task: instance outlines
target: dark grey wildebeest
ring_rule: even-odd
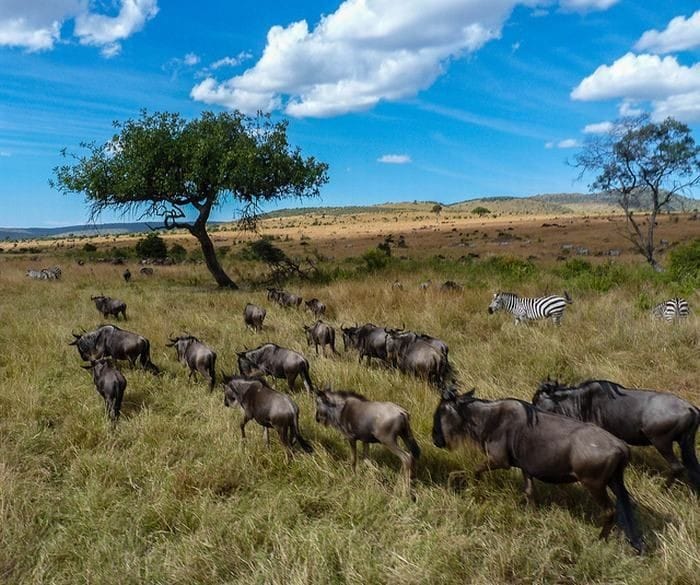
[[[435,345],[430,341],[434,338],[426,339],[412,332],[389,332],[386,336],[386,345],[387,361],[405,373],[421,377],[438,386],[443,385],[449,372],[449,363],[447,357],[446,345],[439,340],[435,340]],[[437,347],[444,349],[442,352]]]
[[[314,449],[301,435],[298,421],[299,411],[298,407],[289,396],[272,389],[263,379],[240,376],[224,376],[224,403],[226,407],[232,407],[238,405],[244,413],[244,417],[240,425],[242,436],[245,440],[245,426],[250,420],[254,420],[264,428],[265,441],[269,447],[269,428],[274,428],[277,432],[284,447],[289,455],[295,441],[306,453],[311,453]]]
[[[308,346],[314,345],[317,356],[319,353],[319,344],[324,355],[326,346],[329,346],[333,354],[339,355],[335,347],[335,337],[336,337],[334,328],[321,320],[319,320],[311,326],[304,325],[303,327],[306,335]]]
[[[119,417],[123,397],[127,384],[126,380],[120,371],[113,366],[109,358],[103,358],[96,360],[90,360],[90,364],[81,366],[83,368],[92,372],[93,377],[93,381],[98,392],[104,400],[106,413],[113,424],[116,424]]]
[[[304,302],[308,310],[311,311],[316,318],[321,318],[325,314],[326,310],[326,305],[317,298],[313,298],[310,300]]]
[[[371,323],[366,323],[365,325],[345,328],[341,327],[345,349],[352,348],[357,349],[359,353],[359,361],[366,357],[368,365],[373,357],[385,361],[387,360],[386,344],[387,329],[383,327],[379,327]]]
[[[268,300],[272,300],[284,307],[299,307],[303,300],[301,296],[279,289],[273,287],[267,288],[268,294]]]
[[[526,500],[533,504],[533,478],[550,483],[581,482],[604,510],[604,520],[600,538],[607,538],[617,518],[617,522],[634,548],[641,553],[643,542],[638,532],[629,495],[624,483],[624,472],[630,457],[630,450],[626,443],[599,427],[570,418],[541,411],[530,404],[516,399],[508,399],[491,401],[475,398],[473,391],[459,396],[448,390],[435,411],[432,435],[434,444],[440,448],[452,448],[463,438],[470,439],[486,453],[487,460],[476,468],[477,480],[486,471],[516,467],[522,470]],[[615,507],[611,501],[606,489],[611,488],[616,497]]]
[[[95,303],[97,310],[106,318],[111,315],[118,319],[120,314],[123,316],[124,320],[127,320],[126,311],[127,306],[125,302],[117,299],[102,295],[98,295],[96,296],[91,296],[91,300]]]
[[[152,373],[156,374],[160,371],[150,359],[150,341],[142,336],[132,332],[124,330],[112,325],[102,325],[96,330],[79,334],[73,334],[74,340],[69,344],[76,346],[81,357],[84,361],[97,360],[104,357],[110,357],[116,360],[128,360],[132,366],[139,362],[142,367]]]
[[[670,465],[671,469],[669,484],[686,469],[691,483],[696,491],[700,493],[700,468],[695,450],[695,440],[700,420],[700,409],[673,394],[643,389],[629,389],[613,382],[602,380],[591,380],[572,387],[567,387],[555,381],[548,380],[541,383],[533,398],[533,402],[539,409],[567,416],[597,425],[631,445],[638,446],[653,445]],[[678,460],[673,449],[673,442],[679,443],[682,463]]]
[[[139,273],[144,276],[153,276],[154,274],[154,269],[148,266],[142,266],[144,267],[140,268]]]
[[[198,371],[209,383],[209,390],[213,391],[216,378],[215,371],[215,367],[217,355],[212,349],[195,337],[191,335],[182,335],[174,338],[169,336],[169,341],[166,346],[175,348],[178,360],[189,368],[189,380]]]
[[[257,332],[261,331],[266,314],[266,309],[263,308],[251,303],[247,303],[244,309],[243,315],[245,326]]]
[[[243,376],[252,376],[260,373],[278,378],[286,379],[290,390],[294,392],[294,384],[297,377],[301,376],[304,386],[308,392],[313,392],[313,386],[309,373],[309,363],[303,355],[295,351],[281,347],[273,343],[266,343],[254,349],[237,353],[239,370]]]
[[[127,268],[126,268],[122,275],[126,283],[130,282],[132,275],[129,269]]]
[[[407,411],[394,403],[372,401],[357,393],[346,391],[331,391],[329,385],[316,394],[316,421],[324,425],[333,427],[340,431],[348,441],[352,452],[352,469],[356,470],[357,456],[356,441],[363,442],[363,457],[367,457],[370,443],[381,443],[400,459],[408,486],[415,473],[416,463],[420,456],[420,449],[414,438],[410,425],[410,418]],[[398,441],[400,437],[408,450],[400,448]]]

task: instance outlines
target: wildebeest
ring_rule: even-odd
[[[320,318],[325,314],[326,310],[326,305],[317,298],[313,298],[310,300],[305,302],[306,307],[313,313],[315,317]]]
[[[311,453],[314,449],[300,434],[298,421],[299,411],[298,406],[292,401],[290,397],[273,389],[262,379],[239,376],[224,376],[224,403],[227,408],[237,405],[243,410],[244,417],[240,425],[242,437],[245,438],[245,425],[253,419],[264,428],[265,441],[269,447],[269,428],[274,428],[277,432],[284,447],[290,456],[292,447],[295,441],[306,453]]]
[[[247,303],[243,313],[245,326],[252,329],[256,332],[258,332],[262,329],[264,320],[266,315],[266,309],[250,303]]]
[[[372,401],[357,393],[348,391],[331,391],[327,385],[322,391],[316,393],[316,421],[326,426],[332,426],[339,430],[349,442],[352,453],[352,466],[355,471],[357,460],[356,441],[363,442],[363,457],[367,456],[370,443],[381,443],[400,459],[408,483],[414,475],[417,461],[420,456],[420,449],[412,434],[408,412],[394,403]],[[402,438],[407,450],[402,449],[398,443],[398,438]]]
[[[299,307],[303,300],[301,296],[279,289],[271,287],[266,290],[268,290],[268,300],[273,300],[283,307]]]
[[[329,346],[334,354],[338,354],[335,347],[335,331],[333,327],[319,319],[317,322],[310,326],[304,325],[304,330],[307,338],[307,342],[310,347],[313,343],[318,356],[318,348],[320,344],[324,356],[326,346]]]
[[[383,361],[387,359],[386,345],[387,329],[367,322],[365,325],[345,328],[341,327],[345,350],[349,348],[354,348],[358,350],[360,363],[365,356],[367,359],[367,363],[371,363],[371,358],[377,358]]]
[[[443,385],[449,370],[449,365],[447,355],[447,346],[440,340],[426,336],[420,336],[413,332],[388,332],[386,336],[386,348],[387,360],[392,366],[397,367],[403,372],[424,378],[437,385]]]
[[[154,272],[153,268],[146,266],[142,266],[139,271],[141,275],[147,276],[151,276],[155,273]]]
[[[124,280],[128,283],[130,280],[132,275],[131,274],[130,270],[128,268],[126,268],[122,275]]]
[[[102,358],[97,360],[90,360],[90,364],[81,366],[83,368],[92,372],[93,377],[93,381],[98,392],[104,400],[106,413],[114,425],[119,418],[122,400],[127,383],[125,378],[119,370],[113,366],[109,358]]]
[[[461,292],[463,289],[463,287],[454,281],[448,280],[441,285],[440,290],[444,292]]]
[[[150,359],[150,341],[142,336],[132,332],[124,330],[112,325],[103,325],[91,332],[85,332],[81,334],[73,334],[74,340],[68,345],[75,345],[83,361],[97,360],[104,357],[110,357],[116,360],[128,360],[132,366],[139,362],[143,368],[156,374],[160,371]]]
[[[217,354],[209,347],[192,335],[182,335],[174,338],[169,337],[169,342],[166,346],[175,348],[178,360],[189,368],[189,379],[198,371],[209,383],[209,388],[211,392],[214,387],[216,378],[215,369]]]
[[[290,390],[293,391],[296,378],[301,375],[304,386],[308,392],[313,392],[313,386],[309,374],[309,363],[303,355],[295,351],[281,347],[273,343],[266,343],[254,349],[237,353],[239,370],[243,376],[252,376],[258,372],[278,378],[286,379]]]
[[[123,316],[124,320],[127,320],[126,311],[127,306],[125,302],[117,299],[102,295],[98,295],[96,296],[91,296],[91,300],[94,301],[96,308],[105,318],[111,315],[118,319],[120,314]]]
[[[700,409],[673,394],[643,389],[629,389],[607,380],[590,380],[573,387],[567,387],[555,381],[548,380],[541,383],[533,398],[533,402],[539,409],[567,416],[597,425],[631,445],[638,446],[653,445],[671,466],[669,484],[686,468],[689,479],[696,491],[700,492],[700,469],[695,450],[695,439],[700,421]],[[679,443],[683,464],[678,460],[673,451],[673,442]]]
[[[533,478],[550,483],[581,482],[604,510],[604,520],[600,538],[607,538],[617,517],[617,522],[634,548],[641,553],[643,543],[636,526],[629,495],[624,483],[624,471],[629,461],[630,453],[628,445],[599,427],[570,418],[541,411],[523,401],[512,399],[490,401],[476,398],[473,391],[459,396],[452,391],[446,391],[434,414],[433,441],[438,448],[453,448],[461,438],[469,438],[485,452],[487,460],[477,467],[475,474],[477,479],[486,471],[516,467],[522,469],[525,496],[528,503],[533,503]],[[616,503],[614,507],[607,493],[608,486],[616,496]]]

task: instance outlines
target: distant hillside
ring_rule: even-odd
[[[131,223],[115,223],[84,225],[78,225],[50,228],[0,228],[0,240],[13,240],[30,239],[53,238],[65,238],[71,235],[76,236],[88,236],[111,235],[146,232],[152,229],[148,226],[158,227],[158,222],[135,222]]]

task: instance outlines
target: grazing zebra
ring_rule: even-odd
[[[553,295],[535,298],[521,298],[517,294],[506,292],[498,292],[493,295],[492,301],[488,308],[490,314],[500,310],[506,310],[514,315],[516,324],[529,320],[551,318],[556,325],[560,324],[566,305],[573,302],[568,292],[564,292],[564,296]]]
[[[683,318],[688,316],[690,312],[689,304],[687,300],[678,297],[676,298],[669,299],[655,306],[652,310],[652,314],[657,317],[662,318],[670,322],[677,318]]]
[[[62,273],[60,267],[56,266],[50,268],[45,268],[40,271],[44,275],[43,278],[50,280],[56,280],[60,279]]]
[[[44,273],[42,270],[27,269],[26,272],[26,276],[32,279],[39,279],[39,280],[49,278]]]

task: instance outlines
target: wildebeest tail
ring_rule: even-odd
[[[681,455],[683,463],[687,470],[689,480],[693,486],[696,492],[700,493],[700,465],[698,461],[695,449],[695,440],[697,431],[700,424],[700,410],[696,409],[692,409],[694,416],[694,422],[684,435],[680,441]]]
[[[640,555],[644,549],[644,542],[638,530],[634,516],[630,497],[624,483],[624,468],[626,463],[622,463],[614,473],[608,485],[616,496],[616,519],[618,526],[622,529],[631,545]]]
[[[301,448],[307,453],[313,453],[313,448],[311,444],[306,440],[302,436],[299,429],[298,420],[298,412],[294,418],[294,425],[293,430],[294,434],[294,438],[298,443]]]
[[[312,395],[314,391],[314,387],[309,374],[309,368],[307,363],[301,373],[304,385],[306,390]]]
[[[154,374],[159,374],[160,372],[159,368],[151,361],[150,354],[150,342],[144,338],[145,345],[139,357],[142,367],[148,371]]]
[[[216,383],[216,379],[215,366],[217,357],[216,353],[212,352],[212,358],[209,364],[210,388],[210,393],[214,388]]]
[[[421,450],[413,435],[410,425],[409,415],[406,412],[404,415],[404,428],[402,438],[414,459],[417,460],[419,459],[421,454]]]
[[[572,298],[569,294],[568,291],[564,291],[564,295],[563,297],[567,304],[571,304],[573,303],[573,299]]]

